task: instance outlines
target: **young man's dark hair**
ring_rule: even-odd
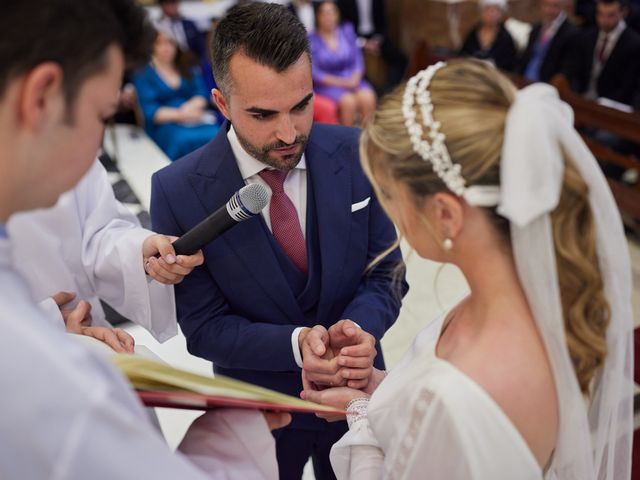
[[[37,65],[49,61],[59,64],[64,74],[64,88],[67,104],[71,106],[84,80],[105,67],[105,53],[108,46],[115,43],[121,47],[129,66],[136,66],[148,60],[153,34],[148,22],[144,20],[145,11],[132,0],[20,0],[12,3],[11,8],[4,8],[0,17],[0,31],[5,41],[0,42],[0,99],[3,95],[9,80],[26,72]]]
[[[626,0],[597,0],[596,4],[597,3],[607,4],[608,5],[618,3],[622,9],[626,8],[628,5],[628,1]]]
[[[231,8],[217,26],[212,39],[211,52],[211,60],[214,76],[219,87],[223,93],[228,93],[231,86],[229,75],[229,65],[232,55],[240,51],[254,61],[271,68],[277,72],[282,72],[292,65],[305,53],[311,57],[310,48],[306,30],[302,23],[284,6],[266,3],[251,3]]]

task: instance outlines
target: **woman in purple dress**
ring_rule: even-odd
[[[376,96],[371,85],[364,80],[364,64],[363,57],[357,42],[357,38],[352,24],[348,23],[340,24],[339,12],[335,3],[331,1],[323,1],[316,4],[316,31],[309,35],[312,54],[313,77],[314,89],[317,94],[330,98],[338,104],[340,123],[344,125],[354,125],[358,119],[363,126],[367,124],[376,107]]]

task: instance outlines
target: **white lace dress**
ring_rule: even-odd
[[[502,479],[535,480],[556,478],[551,473],[544,474],[522,436],[497,404],[481,387],[450,363],[436,357],[435,348],[444,316],[421,331],[399,365],[392,370],[370,400],[367,418],[356,422],[331,450],[331,461],[338,479],[391,479],[495,480]]]

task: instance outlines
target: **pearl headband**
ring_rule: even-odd
[[[450,191],[463,198],[471,205],[484,207],[495,206],[500,202],[500,190],[498,186],[475,186],[467,187],[461,172],[461,166],[452,162],[445,143],[445,135],[439,131],[441,124],[433,118],[432,113],[434,109],[428,88],[435,73],[446,65],[444,62],[439,62],[419,72],[408,81],[404,93],[402,107],[402,112],[405,119],[405,125],[409,134],[413,149],[422,159],[430,163],[434,171],[442,180]],[[416,121],[417,114],[414,108],[416,101],[420,110],[422,121],[422,125]],[[424,131],[423,126],[428,129],[428,137],[431,143],[424,139]]]

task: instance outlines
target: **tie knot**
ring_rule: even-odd
[[[268,184],[274,194],[277,193],[282,193],[284,190],[283,185],[285,180],[288,173],[287,171],[275,170],[270,170],[266,169],[259,172],[260,177]]]

